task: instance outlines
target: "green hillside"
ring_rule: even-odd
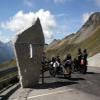
[[[16,62],[13,58],[12,60],[4,62],[5,63],[0,64],[0,69],[4,69],[9,68],[16,67]]]
[[[100,52],[100,27],[96,29],[94,34],[90,37],[84,41],[83,41],[78,45],[82,48],[87,48],[89,52],[90,56],[91,56],[99,52]]]
[[[65,58],[65,57],[67,53],[71,53],[74,58],[77,54],[77,49],[79,48],[83,48],[81,49],[87,48],[88,50],[89,56],[91,56],[95,54],[96,53],[100,52],[100,27],[98,27],[94,32],[94,34],[83,41],[77,44],[73,43],[73,42],[69,44],[68,45],[68,40],[64,41],[62,39],[62,43],[60,43],[61,45],[57,47],[57,44],[55,48],[54,47],[48,50],[49,49],[46,50],[47,54],[47,58],[48,56],[50,59],[50,57],[59,55],[62,57],[60,58]]]

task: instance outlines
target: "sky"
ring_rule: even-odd
[[[46,43],[50,43],[53,39],[61,39],[68,35],[72,33],[76,33],[80,28],[87,20],[92,13],[100,11],[100,0],[0,0],[0,41],[7,42],[14,39],[18,33],[19,34],[22,30],[26,29],[36,21],[37,17],[41,18],[40,19],[43,30],[44,35],[45,37],[45,41]]]

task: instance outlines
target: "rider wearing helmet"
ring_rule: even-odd
[[[52,57],[51,59],[51,63],[52,61],[53,63],[56,61],[55,57]]]
[[[78,61],[75,57],[73,61],[74,71],[78,71]]]
[[[78,50],[78,68],[80,68],[81,61],[82,57],[82,52],[80,47]]]
[[[64,59],[65,65],[65,67],[70,66],[71,68],[72,63],[72,59],[71,54],[68,54],[65,60]]]
[[[59,56],[57,56],[56,58],[56,62],[57,60],[59,64],[61,64],[61,60]]]
[[[78,50],[78,59],[79,63],[80,63],[82,56],[82,52],[80,47]]]
[[[58,74],[61,70],[61,60],[59,56],[56,57],[57,69]]]
[[[83,52],[83,56],[85,63],[86,66],[87,64],[87,58],[88,56],[87,49],[84,49]]]

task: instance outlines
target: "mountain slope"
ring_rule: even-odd
[[[49,57],[59,55],[62,57],[60,58],[65,58],[65,57],[67,53],[71,53],[73,55],[71,56],[76,56],[77,52],[77,49],[80,48],[87,48],[89,53],[89,56],[91,56],[95,54],[96,53],[100,52],[100,13],[98,12],[99,13],[95,13],[91,15],[89,19],[76,34],[72,35],[70,36],[72,37],[67,37],[61,40],[55,47],[54,49],[54,47],[46,50],[48,58]]]
[[[47,47],[47,49],[54,48],[56,48],[54,47],[60,43],[60,40],[54,39]]]
[[[82,27],[76,34],[76,35],[74,43],[78,43],[84,40],[95,33],[96,32],[94,32],[97,27],[100,26],[100,12],[95,12],[97,13],[93,13],[89,18],[87,21]]]
[[[0,63],[4,63],[2,62],[10,60],[14,58],[14,54],[13,47],[11,42],[6,43],[0,42]]]

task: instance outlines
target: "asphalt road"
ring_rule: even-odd
[[[40,80],[40,84],[39,84],[32,89],[22,89],[20,88],[9,97],[9,100],[100,100],[100,68],[96,68],[97,67],[93,68],[89,68],[89,69],[86,75],[81,74],[77,73],[73,73],[72,76],[72,78],[70,80],[66,79],[62,76],[58,76],[55,78],[51,77],[47,71],[45,74],[45,81],[44,79],[45,83],[43,84],[41,84],[41,78]]]

